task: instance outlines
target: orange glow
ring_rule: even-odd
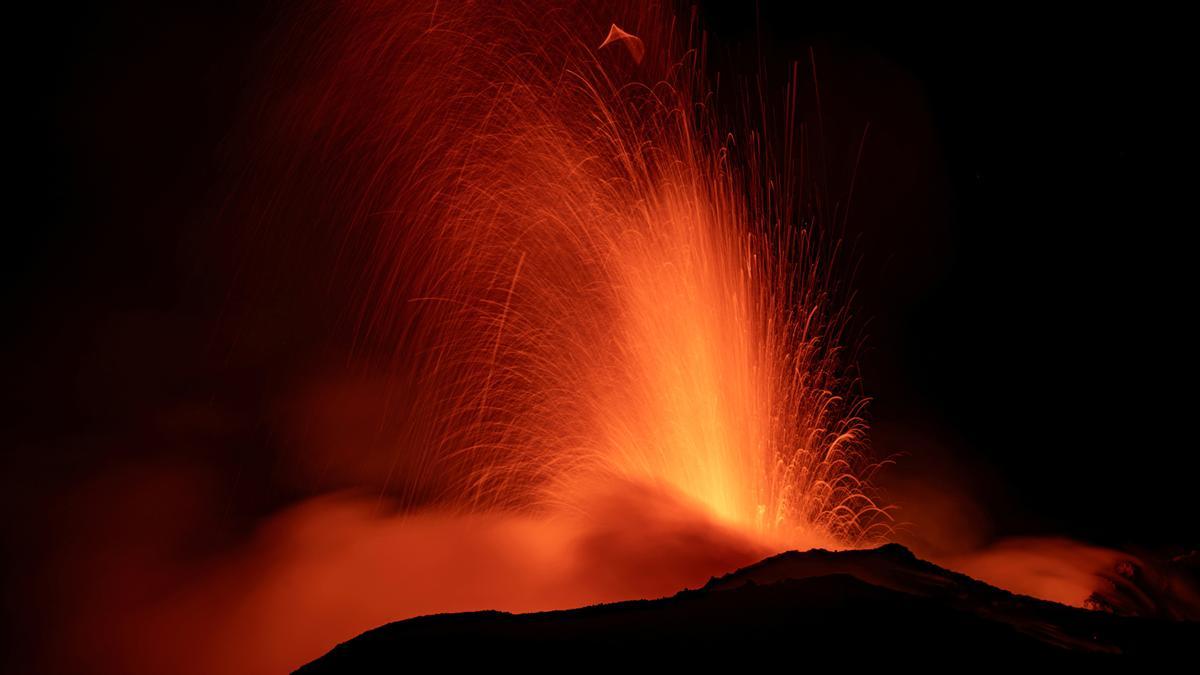
[[[370,291],[361,305],[365,337],[400,358],[422,394],[417,406],[432,422],[424,442],[395,452],[420,454],[429,473],[457,475],[445,501],[470,512],[550,513],[588,509],[577,497],[617,481],[647,485],[693,501],[722,522],[792,547],[845,547],[877,542],[888,533],[890,517],[872,495],[863,410],[843,338],[847,316],[833,279],[835,238],[817,233],[832,224],[800,207],[791,178],[772,168],[757,131],[733,137],[707,106],[701,53],[672,34],[672,19],[655,8],[607,9],[604,17],[572,5],[554,13],[512,11],[505,21],[480,23],[471,14],[394,16],[384,45],[356,39],[349,60],[368,69],[371,81],[399,83],[366,126],[379,137],[394,139],[392,162],[373,174],[372,204],[384,193],[387,209],[373,209],[351,228],[378,233],[370,258]],[[594,48],[605,32],[628,45],[638,66],[618,51]],[[425,91],[418,101],[400,92]]]
[[[355,635],[391,621],[433,613],[487,609],[530,611],[565,608],[625,599],[669,596],[684,586],[699,587],[718,570],[733,570],[768,555],[770,550],[714,522],[674,499],[628,486],[617,493],[594,495],[589,518],[549,518],[503,514],[458,514],[434,511],[391,517],[377,516],[374,501],[335,496],[312,500],[271,518],[237,554],[206,564],[169,570],[178,585],[170,593],[131,605],[129,599],[144,581],[126,576],[107,579],[106,600],[74,608],[67,637],[74,647],[68,661],[47,669],[73,671],[86,664],[88,672],[269,674],[290,671]],[[153,561],[129,561],[127,569],[154,569]]]
[[[425,613],[493,608],[522,611],[667,595],[788,548],[845,548],[879,543],[891,532],[889,509],[875,501],[861,396],[846,343],[847,313],[834,223],[800,191],[805,164],[792,123],[785,142],[768,153],[764,130],[721,121],[712,107],[700,34],[683,30],[663,7],[642,3],[594,8],[590,3],[466,4],[375,2],[302,17],[282,45],[287,71],[301,74],[255,126],[263,168],[285,157],[279,180],[264,168],[246,204],[248,240],[264,226],[288,232],[318,224],[291,221],[286,207],[296,166],[308,166],[329,194],[339,271],[352,277],[348,307],[363,381],[297,386],[278,433],[297,451],[286,470],[311,477],[322,490],[353,480],[378,492],[315,497],[271,516],[232,553],[182,564],[147,540],[89,608],[69,615],[75,660],[121,672],[279,672],[316,657],[339,641],[382,623]],[[142,592],[128,570],[151,570],[162,593]],[[99,528],[128,520],[88,504]],[[381,452],[371,428],[393,430]]]
[[[770,141],[769,123],[718,114],[704,68],[704,37],[655,3],[465,3],[377,1],[302,16],[282,51],[302,76],[267,103],[258,126],[264,165],[282,168],[245,208],[247,240],[265,228],[308,233],[283,206],[309,169],[339,202],[309,218],[329,217],[341,241],[328,252],[355,281],[346,305],[355,343],[349,359],[370,372],[371,388],[307,395],[279,435],[301,448],[286,469],[337,481],[370,473],[363,490],[311,498],[267,518],[236,552],[199,563],[164,563],[147,553],[109,589],[68,619],[77,661],[118,672],[277,672],[296,667],[364,629],[419,614],[474,609],[535,610],[670,594],[782,550],[874,546],[893,536],[892,508],[878,495],[853,351],[849,296],[835,217],[808,189],[802,130],[785,110],[781,139]],[[382,453],[368,454],[367,410],[398,430]],[[138,506],[169,512],[171,495],[154,495]],[[95,587],[113,581],[80,562]],[[117,526],[89,503],[78,512]],[[982,578],[1021,584],[980,565]],[[1057,598],[1062,588],[1019,588]],[[159,593],[140,592],[152,575]],[[787,99],[798,97],[794,72]]]
[[[1105,575],[1115,574],[1117,563],[1130,557],[1113,550],[1084,544],[1065,539],[1049,538],[1019,538],[999,541],[992,546],[974,552],[948,557],[937,562],[950,568],[1009,591],[1078,607],[1086,607],[1091,596],[1107,586],[1101,582]]]

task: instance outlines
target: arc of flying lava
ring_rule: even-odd
[[[641,39],[634,35],[624,30],[614,23],[611,27],[605,39],[599,47],[600,50],[614,43],[619,42],[625,45],[636,64],[641,64],[645,51],[644,45]]]
[[[844,343],[849,313],[836,289],[836,233],[822,233],[827,215],[801,205],[796,189],[770,187],[794,178],[780,174],[755,131],[735,150],[725,123],[695,103],[709,94],[702,63],[691,57],[693,38],[673,36],[675,21],[653,5],[630,6],[644,39],[611,22],[600,46],[590,50],[575,37],[605,31],[581,2],[574,23],[564,15],[519,14],[499,23],[470,15],[439,18],[439,29],[404,44],[402,58],[385,58],[364,45],[361,61],[385,70],[368,78],[428,92],[420,98],[384,98],[381,110],[363,109],[366,135],[395,134],[399,140],[365,187],[363,213],[381,213],[350,228],[379,234],[369,249],[369,289],[360,302],[368,339],[409,358],[417,417],[428,421],[410,462],[414,473],[444,476],[445,501],[472,512],[594,512],[597,497],[636,483],[681,497],[702,512],[752,535],[804,546],[844,547],[873,543],[890,530],[889,507],[875,498],[862,397]],[[619,42],[640,67],[635,81],[618,83],[596,53]],[[423,298],[419,312],[401,312]]]

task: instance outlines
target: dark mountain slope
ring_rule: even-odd
[[[427,664],[508,666],[621,664],[635,668],[653,663],[704,663],[712,660],[803,665],[809,659],[855,663],[880,661],[983,665],[997,661],[1104,661],[1123,655],[1188,658],[1200,637],[1200,624],[1123,617],[1078,609],[1015,595],[920,560],[902,547],[891,545],[868,551],[785,553],[669,598],[609,604],[571,610],[525,614],[483,612],[429,616],[389,624],[359,636],[300,669],[300,673],[344,673],[397,672]]]

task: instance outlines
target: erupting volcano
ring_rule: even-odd
[[[73,649],[43,657],[47,669],[85,665],[107,672],[269,672],[298,667],[366,629],[423,615],[482,610],[549,613],[458,615],[400,623],[368,634],[308,666],[333,672],[392,661],[395,652],[472,640],[509,648],[550,635],[576,647],[641,644],[633,627],[652,622],[670,644],[697,647],[703,636],[732,635],[749,646],[796,623],[830,640],[912,617],[888,644],[915,649],[927,627],[980,649],[1146,653],[1179,646],[1199,606],[1193,557],[1159,565],[1111,550],[1060,540],[1019,540],[986,551],[922,517],[964,511],[945,485],[925,489],[923,510],[883,487],[908,447],[873,448],[869,441],[868,380],[859,369],[867,322],[856,311],[859,256],[851,229],[861,159],[870,153],[867,124],[837,150],[830,150],[816,52],[781,69],[758,54],[751,75],[714,69],[702,11],[658,3],[373,1],[287,11],[254,51],[232,132],[222,132],[222,176],[185,241],[191,281],[187,320],[126,330],[115,344],[155,343],[186,396],[125,405],[143,444],[196,446],[168,461],[131,460],[71,490],[68,543],[45,554],[73,583],[55,590],[74,611],[46,614]],[[1010,594],[916,558],[895,541],[942,564],[1039,600]],[[1164,621],[1153,625],[1061,607],[1044,600]],[[659,598],[669,599],[577,610],[584,605]]]

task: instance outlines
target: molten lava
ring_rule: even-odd
[[[821,213],[801,207],[797,178],[774,169],[759,132],[747,128],[732,135],[707,103],[700,45],[678,41],[669,18],[653,8],[622,10],[622,29],[612,26],[599,52],[594,46],[612,12],[569,7],[544,15],[521,7],[485,23],[468,11],[430,16],[388,9],[389,31],[379,42],[353,41],[347,59],[362,78],[387,92],[364,114],[356,97],[330,97],[343,107],[323,114],[363,121],[359,143],[383,147],[352,178],[370,181],[351,229],[375,232],[361,312],[364,335],[404,362],[398,385],[420,391],[416,416],[430,421],[426,437],[396,453],[420,453],[420,471],[451,476],[444,501],[466,511],[587,512],[586,496],[616,481],[641,484],[677,495],[724,523],[784,546],[855,546],[879,541],[888,532],[890,517],[871,491],[863,407],[845,346],[846,310],[835,279],[834,238]],[[604,48],[615,40],[625,43],[633,57]]]
[[[380,385],[351,400],[370,401],[398,431],[374,477],[377,495],[320,497],[276,515],[239,554],[161,574],[185,580],[167,600],[140,604],[138,631],[81,620],[83,642],[124,645],[134,669],[177,670],[180,641],[201,645],[198,671],[268,671],[313,658],[339,640],[383,622],[425,613],[485,608],[532,610],[669,594],[787,548],[845,548],[878,543],[890,533],[891,517],[872,487],[864,408],[848,346],[847,298],[834,218],[803,188],[807,164],[793,123],[772,151],[769,130],[718,113],[704,71],[704,39],[654,3],[594,8],[587,3],[509,5],[375,2],[300,17],[277,46],[286,57],[268,80],[288,94],[265,105],[256,122],[256,176],[236,191],[229,211],[249,218],[237,233],[251,250],[257,237],[329,224],[338,289],[347,288],[354,361]],[[321,477],[353,474],[365,434],[326,418],[344,406],[317,395],[293,425],[329,447],[295,458]],[[328,198],[304,212],[287,206],[307,199],[305,185]],[[149,633],[162,648],[150,652],[129,636]]]

